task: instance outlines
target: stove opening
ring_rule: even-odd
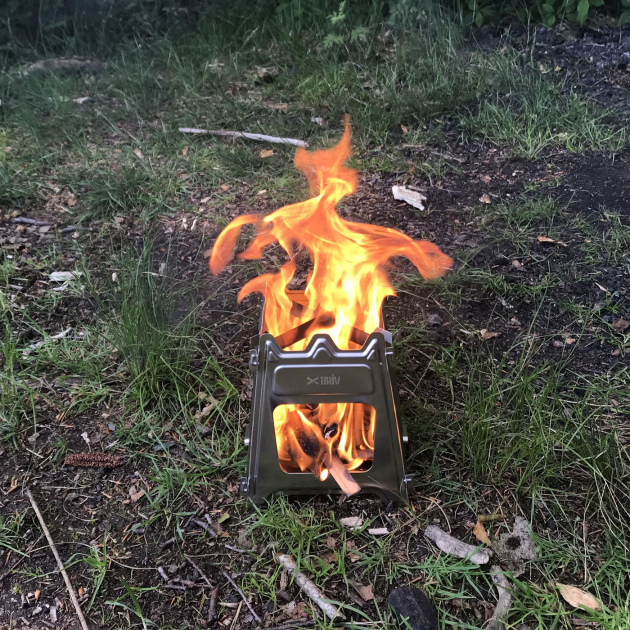
[[[318,479],[325,481],[331,474],[336,480],[339,475],[347,477],[349,472],[363,472],[371,469],[374,452],[374,432],[376,416],[375,409],[370,405],[362,403],[323,403],[321,404],[287,404],[276,407],[273,413],[274,427],[280,467],[286,473],[312,472]]]

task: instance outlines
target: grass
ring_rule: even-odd
[[[428,146],[447,150],[455,140],[491,143],[529,161],[554,152],[621,151],[627,144],[627,127],[531,65],[531,60],[507,46],[492,51],[473,44],[454,18],[427,5],[427,13],[398,14],[386,25],[378,4],[348,7],[332,20],[340,5],[292,2],[261,13],[253,6],[243,20],[236,10],[199,21],[194,30],[123,43],[107,52],[108,69],[98,75],[22,75],[5,62],[0,90],[0,206],[3,216],[41,214],[92,230],[40,245],[30,231],[27,251],[7,250],[0,261],[0,305],[3,334],[0,361],[0,449],[30,450],[60,465],[66,452],[80,450],[85,443],[54,436],[49,444],[35,434],[64,422],[108,436],[105,443],[129,454],[135,482],[146,489],[141,522],[182,539],[184,526],[201,501],[216,508],[230,534],[255,546],[251,563],[238,565],[240,587],[280,604],[281,569],[272,561],[278,550],[290,553],[332,599],[348,603],[354,580],[384,597],[393,585],[416,582],[431,595],[443,627],[481,628],[479,601],[495,601],[487,570],[424,548],[420,532],[429,523],[444,516],[467,533],[466,521],[499,508],[525,514],[535,525],[540,558],[516,581],[510,626],[565,627],[576,616],[612,629],[629,628],[628,571],[628,370],[615,362],[589,371],[578,361],[585,346],[625,352],[629,337],[612,329],[611,318],[624,315],[623,302],[607,291],[598,307],[562,292],[566,283],[590,279],[593,264],[628,268],[627,218],[604,208],[597,217],[577,215],[556,198],[557,183],[527,183],[524,195],[472,209],[469,217],[486,244],[510,255],[500,264],[478,264],[482,246],[459,252],[455,271],[432,284],[401,275],[398,294],[414,308],[393,325],[404,406],[412,441],[410,464],[422,493],[410,508],[391,515],[376,506],[360,531],[348,531],[337,520],[345,506],[283,499],[250,514],[230,489],[245,470],[244,426],[248,413],[245,336],[254,329],[259,305],[246,303],[235,313],[236,291],[262,265],[235,266],[231,274],[209,280],[203,255],[220,229],[244,210],[303,199],[307,188],[291,164],[293,148],[276,145],[270,158],[260,157],[262,145],[179,134],[178,126],[235,129],[306,139],[314,148],[330,145],[339,134],[344,113],[352,115],[356,166],[369,175],[409,173],[435,187],[460,168],[443,158],[424,157]],[[116,627],[118,611],[129,615],[129,625],[150,627],[153,587],[139,584],[115,564],[126,551],[115,535],[76,560],[90,580],[89,609],[105,626]],[[574,611],[562,602],[554,583],[579,584],[604,602],[602,612]],[[418,313],[424,299],[449,319],[447,339],[439,338]],[[344,604],[354,618],[387,627],[394,622],[383,600],[373,612]],[[22,520],[0,519],[0,546],[19,548]],[[84,275],[62,292],[53,291],[47,274],[58,269],[81,270]],[[540,234],[569,243],[571,249],[538,250]],[[365,532],[369,520],[381,520],[393,533],[377,539]],[[517,316],[524,320],[520,332],[510,338],[504,326]],[[481,325],[503,331],[489,343],[480,338]],[[466,316],[482,303],[487,325]],[[51,339],[68,322],[73,332],[62,339]],[[66,41],[68,51],[82,53],[80,40]],[[95,103],[79,106],[72,99],[90,94]],[[582,522],[600,530],[583,540]],[[550,352],[570,334],[579,341]],[[22,64],[34,55],[15,47]],[[514,259],[523,261],[528,273],[519,274]],[[27,353],[29,344],[47,342]]]

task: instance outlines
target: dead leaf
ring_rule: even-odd
[[[409,130],[408,131],[408,127],[401,125],[401,129],[403,133],[403,134],[407,134]]]
[[[80,586],[77,592],[80,598],[81,597],[85,594],[85,592],[82,586]]]
[[[139,490],[141,491],[131,494],[130,495],[130,499],[132,503],[136,502],[140,499],[146,494],[144,490]]]
[[[188,146],[187,146],[182,149],[182,155],[185,156],[187,155],[188,150]]]
[[[358,583],[351,581],[350,583],[360,596],[363,600],[367,602],[373,600],[374,598],[373,590],[371,585],[364,586]]]
[[[521,269],[524,267],[522,263],[519,261],[515,259],[511,261],[513,266],[517,269]]]
[[[498,332],[493,332],[487,330],[487,329],[484,329],[480,330],[481,339],[486,340],[499,336],[501,334]]]
[[[259,156],[262,158],[267,158],[271,157],[274,153],[274,151],[270,149],[264,149],[266,150],[262,150],[259,152]]]
[[[483,524],[478,520],[473,529],[473,533],[477,539],[481,542],[489,545],[491,544],[486,530]]]
[[[487,193],[484,193],[479,199],[480,202],[484,204],[490,204],[492,203],[491,199]]]
[[[329,566],[333,563],[337,561],[337,555],[334,551],[330,550],[331,551],[326,551],[321,554],[320,558],[325,564]]]
[[[597,600],[590,594],[576,587],[557,583],[556,586],[559,590],[560,594],[565,601],[576,608],[585,608],[595,610],[600,610],[601,606]]]
[[[538,234],[537,239],[540,243],[544,243],[557,244],[565,247],[569,246],[567,244],[561,241],[553,239],[544,235],[539,235]]]
[[[327,539],[326,544],[330,549],[335,549],[336,545],[336,541],[337,542],[335,538],[331,536],[330,535]]]
[[[567,337],[565,340],[565,344],[570,345],[571,345],[576,342],[576,340],[575,338]]]
[[[38,601],[40,597],[41,593],[41,591],[40,590],[36,590],[34,594],[34,597],[35,601]]]
[[[481,175],[481,174],[477,177],[484,183],[488,183],[491,181],[491,177],[487,175]]]
[[[212,252],[212,248],[211,248],[204,251],[203,256],[204,258],[208,258],[210,257]]]
[[[69,200],[68,198],[67,205],[69,207],[73,207],[75,206],[77,202],[75,198],[70,198]]]
[[[348,559],[353,563],[358,561],[361,557],[360,555],[354,552],[349,552],[347,555]]]
[[[623,332],[630,326],[630,322],[622,318],[618,318],[612,322],[612,326],[615,330],[619,332]]]
[[[140,159],[144,159],[144,157],[142,153],[139,149],[135,149],[134,152],[135,155]]]
[[[351,517],[347,517],[340,519],[340,523],[346,527],[350,529],[359,529],[363,526],[364,520],[359,517],[353,516]]]

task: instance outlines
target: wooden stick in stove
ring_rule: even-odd
[[[334,455],[328,455],[324,458],[324,462],[330,473],[342,490],[347,496],[351,496],[359,492],[360,488],[359,484],[355,481],[339,458]]]

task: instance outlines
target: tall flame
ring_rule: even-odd
[[[306,175],[313,198],[283,207],[266,216],[244,215],[233,220],[217,238],[210,259],[210,270],[216,275],[230,262],[242,226],[254,224],[258,234],[239,257],[248,260],[261,258],[264,248],[277,241],[289,257],[277,273],[261,275],[244,284],[238,296],[239,302],[253,291],[265,295],[264,327],[276,337],[310,320],[305,336],[289,346],[290,350],[303,350],[312,336],[318,333],[327,333],[341,350],[359,347],[352,337],[357,329],[369,334],[381,325],[380,316],[383,299],[396,294],[388,280],[385,267],[391,257],[402,256],[407,257],[427,280],[443,275],[451,266],[452,260],[433,243],[415,240],[391,228],[346,221],[337,214],[335,207],[339,201],[357,190],[357,172],[343,164],[350,154],[350,129],[348,122],[340,142],[330,149],[311,152],[299,148],[295,155],[295,166]],[[360,404],[320,405],[316,413],[306,406],[285,405],[275,409],[274,422],[280,460],[293,463],[303,470],[310,469],[321,477],[327,475],[321,463],[335,454],[350,471],[365,462],[364,452],[373,451],[374,413]],[[296,255],[303,249],[308,251],[312,264],[304,293],[307,304],[298,310],[286,289],[296,273]]]

